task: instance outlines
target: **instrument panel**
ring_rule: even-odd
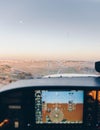
[[[23,85],[18,83],[19,87],[15,84],[10,85],[12,86],[6,86],[7,90],[4,88],[0,94],[0,129],[3,130],[8,130],[6,129],[13,130],[24,130],[22,129],[29,130],[34,130],[32,129],[39,130],[43,130],[47,129],[49,130],[53,129],[74,130],[89,130],[87,129],[96,130],[100,130],[100,94],[99,79],[97,78],[91,80],[86,77],[84,81],[84,78],[73,78],[71,82],[71,78],[67,78],[61,79],[63,78],[57,80],[57,79],[45,79],[41,81],[41,79],[37,80],[33,83],[29,83],[29,80],[27,85],[25,82],[24,86],[20,86]],[[37,84],[37,81],[39,81],[39,84]],[[48,81],[49,80],[49,82],[45,82],[43,81]],[[86,84],[89,83],[90,81],[90,84]],[[11,87],[11,89],[8,88]]]

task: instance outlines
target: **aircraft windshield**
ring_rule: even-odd
[[[100,1],[98,0],[40,0],[1,0],[0,5],[0,64],[0,86],[22,79],[27,79],[40,78],[46,76],[44,75],[61,74],[97,74],[94,69],[94,62],[99,60],[100,56],[100,46],[99,48],[100,40]]]

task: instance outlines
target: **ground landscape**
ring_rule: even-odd
[[[1,59],[0,62],[0,87],[1,87],[12,82],[14,82],[18,80],[25,79],[30,79],[39,78],[46,75],[62,73],[70,73],[87,74],[96,74],[96,72],[94,68],[94,62],[88,61],[65,61],[43,60],[38,61],[34,60],[15,60],[17,59],[11,60],[7,60]]]

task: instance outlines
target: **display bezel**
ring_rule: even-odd
[[[75,92],[80,91],[83,93],[82,97],[83,95],[82,99],[83,97],[82,101],[83,99],[83,103],[82,114],[82,119],[80,123],[79,122],[75,122],[67,123],[69,122],[65,123],[60,123],[62,122],[55,123],[57,122],[47,123],[48,122],[44,123],[46,122],[42,123],[43,122],[37,123],[36,119],[35,120],[35,124],[38,125],[70,125],[68,126],[75,125],[83,125],[84,121],[84,103],[85,105],[84,101],[84,90],[79,88],[77,89],[73,88],[75,89],[70,88],[68,89],[69,88],[65,89],[66,88],[63,89],[62,87],[58,89],[53,87],[51,89],[47,87],[46,88],[38,89],[35,90],[35,92],[38,91],[42,91],[40,92],[45,91],[51,92],[49,91],[54,92],[58,92],[56,91],[61,92],[68,92],[77,91]],[[35,112],[35,116],[36,118],[36,113]],[[36,106],[36,101],[35,104]],[[36,97],[35,96],[35,98],[36,98]]]

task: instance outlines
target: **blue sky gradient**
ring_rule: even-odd
[[[99,60],[100,56],[100,4],[100,0],[0,0],[0,57],[9,58],[18,58],[41,59],[52,59],[85,60]]]

